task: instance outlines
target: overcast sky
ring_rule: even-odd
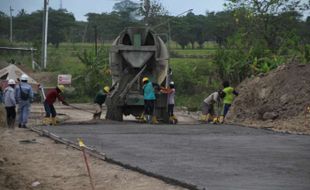
[[[78,20],[86,20],[84,15],[90,12],[97,13],[107,12],[111,12],[115,2],[118,2],[118,0],[49,0],[49,6],[55,9],[59,9],[62,1],[62,7],[73,13],[77,21]],[[176,15],[185,11],[189,9],[195,9],[192,11],[196,14],[204,14],[208,11],[220,11],[224,9],[223,4],[226,0],[159,0],[168,11],[170,15]],[[9,10],[10,4],[14,10],[13,15],[17,14],[20,9],[25,9],[28,14],[36,10],[43,8],[43,4],[44,0],[0,0],[0,11],[4,12],[9,15]],[[139,0],[131,0],[134,2],[139,2]]]

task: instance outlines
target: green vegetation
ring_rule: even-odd
[[[187,106],[193,110],[198,109],[203,99],[211,92],[218,89],[220,86],[220,81],[217,77],[215,73],[217,67],[210,60],[204,59],[177,58],[172,58],[170,61],[170,65],[173,71],[173,79],[176,83],[177,95],[177,106]],[[208,53],[207,49],[205,53]]]
[[[90,101],[99,87],[110,82],[108,68],[108,48],[120,31],[129,26],[144,26],[148,24],[151,28],[159,24],[155,31],[166,41],[170,40],[169,47],[171,58],[170,63],[173,70],[173,76],[177,89],[177,106],[186,106],[193,110],[198,109],[202,101],[208,94],[220,88],[222,80],[228,80],[235,86],[247,77],[262,73],[266,73],[282,64],[293,61],[305,64],[310,62],[310,17],[305,18],[304,14],[310,9],[310,2],[295,0],[258,1],[254,0],[226,0],[226,11],[214,12],[208,12],[204,15],[196,15],[190,12],[179,17],[169,16],[161,4],[153,0],[147,1],[143,4],[134,3],[129,0],[125,0],[115,3],[112,13],[87,13],[87,22],[75,21],[73,14],[63,10],[50,10],[49,18],[51,22],[49,29],[48,66],[47,71],[58,73],[67,73],[73,75],[73,87],[77,90],[68,95],[76,101]],[[38,49],[34,56],[36,62],[40,63],[41,43],[42,11],[27,13],[22,9],[14,19],[14,39],[17,43],[12,44],[7,41],[9,32],[9,17],[0,11],[0,46],[32,46]],[[29,54],[12,52],[0,52],[0,61],[10,62],[31,64],[31,58]],[[95,56],[94,47],[95,39],[100,45],[98,56]],[[99,36],[94,36],[96,30]]]

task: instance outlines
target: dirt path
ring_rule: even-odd
[[[85,166],[83,160],[81,152],[65,145],[56,143],[48,138],[39,136],[39,135],[26,129],[20,129],[10,130],[0,126],[0,190],[26,190],[30,189],[51,190],[78,190],[91,189]],[[134,190],[150,189],[155,190],[180,190],[184,188],[173,186],[161,181],[123,168],[116,165],[110,164],[92,157],[90,157],[90,164],[96,187],[96,189],[107,190],[115,190],[119,189]],[[86,114],[80,111],[73,112],[65,108],[59,107],[59,113],[64,112],[73,113],[68,121],[80,121],[91,118],[91,114]],[[31,108],[33,113],[31,119],[31,123],[40,123],[39,117],[43,117],[42,113],[37,111],[43,110],[40,105],[35,105]],[[37,181],[41,184],[35,187],[31,185]],[[32,143],[23,143],[22,140],[30,140]]]

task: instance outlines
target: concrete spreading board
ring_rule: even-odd
[[[157,175],[173,179],[183,183],[193,185],[198,189],[219,190],[310,190],[310,136],[302,135],[293,135],[252,128],[225,125],[221,126],[217,125],[148,125],[131,123],[131,124],[73,125],[66,125],[54,127],[47,126],[43,128],[59,136],[74,142],[79,138],[84,139],[85,143],[99,151],[105,153],[108,157],[125,165],[129,165]]]

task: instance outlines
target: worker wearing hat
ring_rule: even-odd
[[[169,87],[167,88],[162,87],[160,91],[161,92],[167,94],[168,110],[169,119],[169,123],[174,124],[176,124],[178,121],[175,115],[174,114],[175,97],[176,90],[175,89],[175,85],[173,81],[170,81],[169,83]]]
[[[102,106],[104,103],[106,99],[107,95],[110,91],[110,87],[109,86],[105,86],[102,91],[101,89],[96,95],[96,96],[94,100],[95,106],[95,112],[93,116],[93,119],[100,119],[102,111]]]
[[[26,125],[28,121],[28,118],[30,110],[31,103],[34,97],[32,88],[30,84],[28,84],[28,78],[29,78],[26,74],[22,74],[21,78],[20,76],[20,81],[19,85],[15,88],[15,94],[18,106],[18,113],[19,117],[18,120],[19,124],[19,128],[26,128]]]
[[[63,93],[65,89],[66,88],[62,85],[59,85],[55,87],[57,88],[52,89],[47,93],[46,98],[44,102],[44,108],[46,113],[45,117],[43,121],[44,124],[47,125],[51,124],[52,125],[56,125],[57,120],[56,119],[56,111],[53,104],[55,103],[56,99],[57,99],[62,102],[62,104],[68,106],[69,104],[65,101],[64,100],[63,96],[61,96],[61,93]]]
[[[143,84],[144,102],[144,109],[145,107],[144,113],[146,117],[147,122],[150,123],[157,124],[158,122],[156,116],[154,115],[155,101],[156,99],[154,90],[152,82],[150,81],[148,77],[144,77],[142,80]]]
[[[15,84],[16,84],[14,80],[13,79],[9,79],[8,83],[8,87],[5,88],[4,93],[4,102],[7,115],[7,121],[8,127],[13,128],[14,128],[14,125],[16,117],[16,106],[15,89]]]

